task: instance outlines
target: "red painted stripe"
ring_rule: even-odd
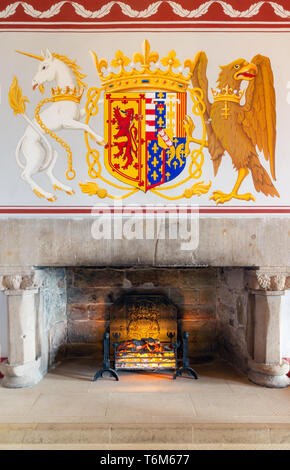
[[[185,117],[186,113],[187,99],[187,95],[186,93],[182,93],[183,111],[181,123],[181,132],[183,138],[184,136],[185,138],[186,134],[183,124],[183,121]]]
[[[207,21],[197,23],[187,19],[188,22],[176,23],[169,24],[166,22],[147,23],[142,21],[138,24],[127,22],[123,24],[117,23],[101,24],[83,24],[80,22],[70,22],[67,24],[60,21],[56,21],[51,24],[45,24],[40,22],[40,24],[27,22],[24,24],[18,24],[12,20],[9,25],[0,19],[0,30],[19,31],[28,29],[35,31],[44,30],[48,32],[53,32],[58,31],[59,33],[74,30],[81,32],[104,30],[108,30],[111,34],[123,30],[132,30],[136,31],[140,28],[146,28],[146,32],[160,31],[160,28],[179,30],[183,31],[188,30],[199,30],[199,32],[212,33],[219,29],[231,30],[235,30],[247,34],[249,29],[261,34],[259,30],[271,29],[270,32],[274,32],[280,33],[284,31],[288,32],[290,25],[290,19],[284,19],[284,22],[276,21],[271,23],[267,22],[256,23],[252,21],[239,21],[237,18],[236,23],[219,22],[211,23]],[[242,31],[241,28],[247,28]]]
[[[212,207],[205,208],[201,207],[203,208],[199,208],[199,213],[204,214],[244,214],[290,214],[290,208],[274,208],[270,209],[266,208],[256,209],[251,209],[218,208]],[[94,212],[95,208],[93,206],[87,209],[81,208],[77,208],[69,209],[71,208],[61,209],[8,209],[0,209],[0,214],[53,214],[89,214]],[[152,209],[153,213],[156,209]]]
[[[155,115],[155,109],[147,109],[146,107],[146,115]]]

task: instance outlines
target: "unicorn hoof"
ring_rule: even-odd
[[[55,202],[57,199],[57,197],[55,196],[53,196],[49,198],[46,199],[51,202]]]
[[[64,191],[69,195],[74,195],[75,193],[76,192],[72,189],[66,186],[62,187],[59,186],[55,184],[54,183],[53,187],[55,191],[57,190]]]

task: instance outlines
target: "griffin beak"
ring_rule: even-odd
[[[253,80],[256,76],[258,72],[258,70],[255,64],[251,63],[249,63],[237,71],[234,75],[234,79],[237,80],[245,80],[249,81]]]

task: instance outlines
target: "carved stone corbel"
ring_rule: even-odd
[[[247,274],[247,285],[249,289],[254,290],[277,291],[283,291],[286,286],[287,276],[290,280],[289,274],[285,268],[261,268],[256,270],[249,270]]]
[[[41,284],[41,280],[36,271],[29,272],[25,272],[21,274],[15,274],[15,273],[0,275],[0,290],[4,291],[7,290],[17,290],[15,291],[21,290],[38,289]]]

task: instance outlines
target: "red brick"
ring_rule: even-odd
[[[180,286],[186,287],[190,287],[194,288],[210,286],[216,286],[216,270],[209,268],[197,268],[193,269],[180,269]]]
[[[87,320],[88,318],[88,310],[89,306],[86,304],[68,304],[67,309],[67,315],[69,320]]]
[[[189,305],[185,305],[181,310],[180,308],[180,318],[186,321],[186,320],[201,321],[208,321],[212,320],[215,316],[215,311],[212,307],[206,308],[198,306]]]
[[[105,321],[109,320],[110,316],[110,311],[112,304],[101,304],[97,303],[99,304],[92,304],[88,305],[88,316],[90,320]]]
[[[177,288],[170,288],[169,291],[169,297],[172,302],[181,307],[188,304],[198,305],[200,303],[199,300],[199,290],[196,290],[187,288],[183,289]]]
[[[79,288],[98,287],[118,286],[122,286],[124,278],[124,270],[118,270],[105,268],[101,269],[97,268],[76,268],[73,273],[74,277],[74,286]]]
[[[112,299],[112,288],[68,288],[67,291],[67,300],[68,304],[81,304],[102,303],[110,303]]]
[[[200,299],[199,303],[202,304],[210,304],[215,305],[216,299],[216,290],[212,288],[204,288],[200,289]]]
[[[127,270],[125,274],[126,275],[126,279],[130,281],[132,285],[132,286],[137,287],[150,283],[154,286],[158,284],[157,277],[157,273],[155,269],[140,269],[136,270],[132,269],[133,270]]]

